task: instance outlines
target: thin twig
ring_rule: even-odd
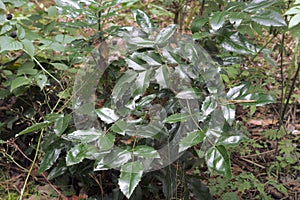
[[[200,9],[200,16],[204,15],[203,14],[204,7],[205,3],[205,0],[202,0],[201,6]]]
[[[22,200],[24,195],[24,192],[26,188],[27,184],[28,181],[32,171],[35,165],[39,152],[41,142],[44,130],[45,129],[42,129],[39,136],[37,145],[35,155],[32,163],[30,168],[28,172],[22,188],[21,191],[21,193],[19,197],[19,200]]]
[[[259,164],[245,158],[241,157],[240,158],[240,159],[252,164],[259,167],[263,169],[267,168]]]

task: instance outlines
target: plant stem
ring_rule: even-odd
[[[32,163],[30,169],[29,169],[25,180],[22,188],[21,193],[19,197],[19,200],[22,200],[24,195],[24,192],[26,188],[27,184],[28,181],[34,166],[35,166],[36,161],[39,153],[39,150],[43,134],[44,130],[43,128],[40,133],[36,149],[35,155]]]
[[[204,7],[205,3],[205,0],[202,0],[200,10],[200,16],[204,15],[203,14]]]

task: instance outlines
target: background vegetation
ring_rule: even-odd
[[[117,1],[94,0],[18,1],[0,0],[0,150],[1,154],[0,198],[7,199],[204,199],[299,199],[299,140],[300,92],[298,50],[299,43],[300,1],[279,0],[227,1],[218,0],[204,1],[171,0],[167,1],[146,1],[124,0]],[[161,169],[145,173],[145,160],[160,159],[159,148],[175,138],[179,146],[168,151],[184,154],[175,162]],[[120,52],[120,56],[107,55],[106,50],[115,46]],[[175,134],[182,126],[189,125],[179,137]],[[95,98],[86,101],[79,98],[95,94]],[[90,92],[86,84],[95,87],[95,92]],[[73,107],[77,100],[80,104],[79,109]],[[191,36],[180,38],[179,34],[186,34]],[[119,37],[128,42],[125,47]],[[87,93],[79,93],[81,87]],[[175,88],[181,84],[184,88]]]

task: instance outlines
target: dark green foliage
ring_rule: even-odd
[[[91,197],[109,199],[213,199],[209,189],[203,182],[204,177],[195,175],[195,171],[200,169],[223,176],[212,189],[213,195],[226,199],[239,198],[232,192],[224,193],[220,185],[236,178],[232,175],[230,155],[233,147],[237,147],[248,138],[237,128],[235,120],[237,104],[250,108],[252,114],[258,106],[274,103],[276,99],[265,91],[260,85],[254,86],[251,82],[251,77],[243,77],[241,67],[262,57],[272,66],[277,66],[276,61],[272,59],[272,51],[266,47],[280,33],[290,30],[298,38],[299,18],[298,3],[294,4],[285,14],[292,17],[288,24],[282,14],[284,6],[279,0],[231,2],[225,1],[207,1],[190,25],[192,36],[178,34],[182,29],[185,1],[167,1],[163,3],[175,12],[174,22],[179,24],[169,24],[160,30],[147,13],[137,7],[143,7],[134,1],[80,1],[70,0],[68,5],[64,0],[56,0],[56,5],[43,10],[26,1],[11,1],[0,0],[0,79],[1,83],[0,92],[0,142],[8,141],[12,138],[19,140],[31,149],[24,149],[30,158],[40,156],[38,174],[48,171],[48,180],[54,181],[65,180],[71,182],[79,182]],[[241,174],[231,186],[242,192],[256,186],[262,196],[268,197],[263,188],[263,184],[250,175]],[[294,149],[283,148],[292,144],[291,140],[279,143],[283,154],[276,157],[280,166],[272,165],[273,168],[291,167],[298,161],[294,159],[284,160],[284,155],[289,155]],[[138,26],[126,27],[110,21],[117,19],[119,13],[132,7],[133,18]],[[275,35],[259,45],[254,38],[267,32]],[[150,3],[151,12],[168,12],[161,7]],[[99,191],[99,183],[89,178],[98,176],[104,181]],[[113,53],[115,49],[120,54],[112,61]],[[285,188],[281,185],[276,188],[286,193]],[[43,137],[41,142],[35,134],[40,133]],[[242,181],[251,180],[251,186]],[[85,34],[90,28],[92,34]],[[269,182],[276,187],[275,182]],[[229,84],[224,86],[223,81]]]

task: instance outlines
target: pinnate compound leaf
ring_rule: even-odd
[[[144,12],[138,9],[138,10],[133,11],[134,16],[135,20],[142,30],[148,34],[152,34],[151,33],[153,29],[153,24],[149,16]]]
[[[136,187],[141,180],[143,172],[143,168],[141,164],[142,163],[135,161],[137,162],[132,162],[128,163],[121,167],[121,173],[118,182],[120,189],[125,196],[129,199],[133,192]]]
[[[50,125],[52,123],[48,121],[43,121],[45,122],[38,123],[31,126],[22,131],[16,135],[16,137],[29,133],[39,130],[40,130]]]
[[[31,84],[31,80],[26,77],[18,77],[16,78],[12,81],[10,91],[12,92],[13,90],[22,86],[29,85]]]
[[[231,178],[232,174],[231,173],[230,159],[227,151],[225,147],[223,146],[213,146],[215,147],[211,147],[206,153],[206,163],[209,169],[210,169],[228,178]]]
[[[38,174],[40,174],[45,171],[51,168],[56,161],[58,159],[62,149],[54,148],[55,149],[47,150],[47,151],[44,156],[40,164],[40,166],[38,170]]]
[[[179,152],[181,152],[191,147],[192,146],[193,146],[202,142],[205,136],[205,134],[201,131],[196,131],[194,132],[188,133],[186,137],[182,138],[180,142],[179,143]]]
[[[282,26],[286,26],[286,23],[284,19],[281,14],[275,11],[271,10],[263,10],[259,11],[254,15],[251,18],[251,20],[259,24],[266,26],[276,26],[274,27]]]
[[[173,24],[165,28],[160,31],[156,36],[155,40],[155,44],[156,44],[160,47],[161,47],[165,46],[170,38],[172,37],[176,30],[176,26],[177,25]]]

